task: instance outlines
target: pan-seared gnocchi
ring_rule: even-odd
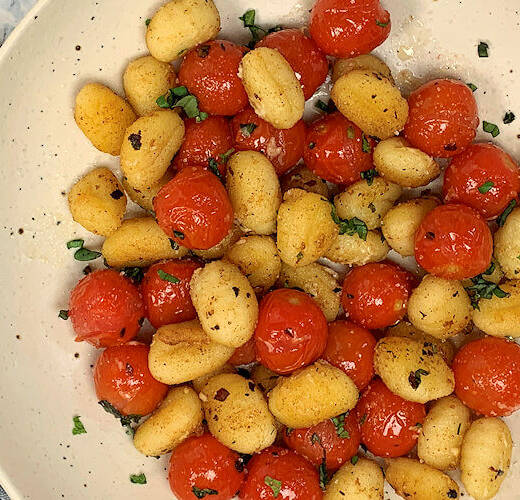
[[[228,363],[227,363],[222,366],[211,372],[200,376],[192,380],[191,383],[194,390],[198,393],[200,393],[210,379],[218,375],[223,374],[228,374],[235,373],[234,367]]]
[[[386,258],[390,249],[388,244],[382,234],[378,231],[368,231],[365,239],[361,239],[358,234],[351,235],[347,233],[337,236],[330,248],[325,253],[324,257],[336,263],[347,265],[355,265],[359,266],[374,262],[380,262]]]
[[[520,279],[520,240],[519,236],[520,232],[520,208],[515,208],[509,215],[505,221],[504,225],[498,229],[494,236],[494,254],[507,278],[512,279]]]
[[[326,181],[319,177],[306,167],[304,165],[300,165],[284,175],[281,179],[281,189],[283,193],[295,188],[318,194],[328,199],[330,195],[330,189]]]
[[[252,369],[251,374],[251,378],[260,389],[262,392],[267,393],[275,387],[280,376],[262,365],[258,364]]]
[[[164,176],[156,182],[145,188],[137,189],[132,187],[124,177],[122,181],[122,184],[126,193],[131,200],[142,208],[150,212],[154,211],[153,204],[153,200],[157,195],[161,188],[173,178],[173,173],[169,170],[167,170]]]
[[[332,78],[332,82],[334,83],[342,76],[354,70],[359,70],[372,71],[380,74],[387,78],[393,82],[391,71],[383,60],[372,54],[365,54],[356,57],[344,59],[337,59],[334,64]]]
[[[228,234],[222,241],[213,247],[206,250],[202,250],[198,249],[192,251],[194,254],[203,259],[208,260],[219,259],[223,257],[226,253],[244,234],[238,225],[233,225]]]

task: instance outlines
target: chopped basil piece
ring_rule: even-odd
[[[504,124],[508,124],[512,123],[515,119],[515,115],[513,112],[509,111],[504,115],[503,122]]]
[[[167,109],[173,109],[177,107],[181,107],[189,118],[196,118],[196,122],[204,121],[208,116],[208,114],[200,111],[198,106],[198,102],[197,98],[189,93],[186,87],[182,86],[171,89],[164,95],[158,97],[156,103],[159,107]]]
[[[137,267],[126,267],[121,270],[121,271],[125,277],[129,278],[130,280],[136,284],[142,283],[141,282],[144,276],[144,272],[141,268]]]
[[[354,139],[355,137],[355,131],[353,127],[351,126],[349,126],[347,130],[347,137],[350,139]]]
[[[67,249],[78,248],[82,248],[84,244],[84,240],[82,239],[77,239],[67,242],[66,247],[67,245]]]
[[[309,143],[308,148],[312,150],[313,149],[317,146],[316,145],[314,142],[310,142],[312,143]]]
[[[498,298],[506,298],[510,294],[505,292],[495,283],[485,279],[484,276],[488,276],[492,274],[494,269],[494,264],[493,262],[489,269],[480,275],[471,278],[472,285],[465,288],[470,297],[473,308],[479,310],[479,303],[480,299],[491,299],[494,295]]]
[[[59,313],[58,317],[63,320],[68,320],[69,316],[69,311],[67,310],[60,310]]]
[[[252,50],[260,40],[269,33],[279,31],[283,28],[279,27],[275,27],[267,30],[255,24],[256,16],[256,11],[253,9],[249,9],[251,10],[246,11],[243,16],[239,17],[239,20],[243,21],[244,28],[250,29],[249,30],[253,39],[246,45]]]
[[[269,476],[265,476],[264,481],[265,484],[270,487],[273,493],[273,498],[277,498],[280,492],[282,486],[282,482],[273,478]]]
[[[287,427],[285,431],[286,435],[289,436],[290,436],[290,435],[294,430],[293,428]]]
[[[299,262],[304,256],[302,252],[299,252],[296,257],[297,258],[297,262]]]
[[[362,133],[362,149],[363,153],[369,153],[371,152],[371,148],[370,144],[367,139],[364,133]]]
[[[359,458],[357,455],[354,455],[351,459],[351,464],[355,466],[358,462]]]
[[[485,121],[483,121],[483,131],[491,134],[493,138],[497,137],[500,133],[499,127],[495,124]]]
[[[235,150],[236,149],[232,148],[230,149],[224,153],[219,155],[222,163],[226,163],[233,154],[234,154]]]
[[[347,234],[351,236],[357,234],[362,240],[366,241],[368,233],[368,229],[365,223],[361,220],[356,217],[351,219],[347,220],[340,219],[337,215],[335,207],[332,203],[332,207],[331,212],[331,216],[334,221],[340,228],[339,233],[340,235]]]
[[[319,468],[319,472],[320,486],[323,491],[326,487],[328,482],[328,476],[326,466],[326,458],[325,449],[324,451],[324,455],[321,463]]]
[[[334,425],[336,429],[337,436],[343,439],[350,439],[350,435],[348,431],[344,428],[345,422],[345,418],[346,414],[342,414],[338,416],[330,419]]]
[[[174,230],[173,233],[175,237],[179,239],[184,240],[185,236],[183,232],[176,230]]]
[[[330,102],[328,103],[323,102],[322,100],[318,100],[315,104],[315,108],[326,113],[330,112]]]
[[[160,269],[157,272],[158,276],[163,280],[171,283],[176,284],[180,283],[180,280],[172,275]]]
[[[254,123],[248,123],[246,124],[240,124],[240,129],[241,133],[244,138],[249,138],[253,133],[258,126]]]
[[[145,22],[146,26],[150,26],[149,25],[151,21],[151,20],[149,17]]]
[[[72,430],[72,435],[86,434],[87,432],[85,428],[80,419],[80,416],[74,416],[73,418],[73,422],[74,426]]]
[[[311,441],[311,445],[312,444],[318,443],[317,442],[321,444],[321,440],[318,434],[314,433],[313,433],[310,440]]]
[[[361,418],[359,421],[359,425],[361,426],[365,423],[367,418],[367,414],[365,413]]]
[[[172,239],[169,239],[171,248],[174,250],[178,250],[180,248],[177,242]]]
[[[212,173],[218,177],[221,182],[225,182],[224,181],[219,168],[219,164],[214,158],[210,158],[208,161],[208,165],[209,169]]]
[[[513,210],[516,207],[517,203],[516,199],[513,199],[506,208],[503,213],[499,216],[497,220],[497,224],[501,227],[505,224],[507,218]]]
[[[485,42],[480,41],[478,47],[478,56],[482,58],[486,58],[489,56],[488,53],[489,45]]]
[[[138,423],[141,418],[141,415],[123,415],[112,405],[106,400],[103,400],[98,402],[106,412],[112,415],[117,419],[119,419],[122,426],[126,428],[126,433],[133,437],[134,430],[131,424],[134,423]]]
[[[130,482],[136,484],[147,484],[146,475],[143,473],[137,475],[135,474],[130,475]]]
[[[493,188],[494,184],[492,181],[487,181],[478,188],[478,191],[482,194],[484,194],[488,192]]]
[[[475,92],[478,88],[477,86],[472,83],[467,83],[467,86],[473,91],[471,92]]]
[[[388,26],[389,25],[389,21],[385,23],[380,21],[376,19],[375,23],[376,23],[377,26],[384,28]]]
[[[370,170],[362,171],[360,175],[362,179],[366,180],[368,185],[371,186],[373,182],[374,178],[379,176],[379,173],[374,169],[368,169]]]
[[[201,489],[196,487],[197,486],[192,486],[192,491],[195,496],[195,497],[200,499],[205,497],[208,495],[218,495],[219,492],[216,490],[208,488]]]
[[[429,372],[423,369],[419,369],[414,372],[410,372],[408,380],[411,386],[414,390],[417,390],[422,381],[421,377],[429,375]]]
[[[200,58],[205,58],[208,56],[211,49],[211,46],[209,45],[202,45],[197,48],[197,53]]]
[[[92,251],[84,247],[83,247],[79,249],[74,253],[74,258],[75,260],[84,262],[85,261],[89,261],[94,260],[98,258],[102,255],[101,253],[96,251]]]

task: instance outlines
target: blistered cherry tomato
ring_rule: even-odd
[[[185,137],[182,145],[174,160],[174,165],[178,169],[188,166],[200,166],[208,169],[209,161],[212,157],[217,163],[221,174],[225,174],[226,168],[226,163],[221,156],[230,151],[233,146],[229,122],[225,117],[217,116],[210,116],[205,121],[198,122],[194,119],[189,119],[185,121]]]
[[[404,317],[413,282],[413,276],[409,273],[395,264],[389,263],[371,263],[353,269],[345,278],[342,293],[342,304],[348,319],[366,328],[373,329],[385,328],[394,324]]]
[[[344,58],[349,58],[368,53],[384,42],[389,35],[391,29],[390,14],[381,5],[379,0],[317,0],[311,12],[310,31],[312,37],[318,45],[326,54]]]
[[[321,117],[309,126],[306,138],[304,157],[307,167],[320,177],[331,182],[341,184],[349,184],[359,180],[362,172],[373,168],[372,153],[374,142],[371,138],[366,137],[360,129],[338,112]]]
[[[76,341],[86,341],[97,348],[114,346],[127,343],[137,335],[142,320],[145,316],[145,307],[139,290],[126,278],[116,271],[106,269],[92,272],[80,281],[71,292],[69,304],[69,314],[76,336]]]
[[[152,412],[164,398],[168,390],[168,386],[154,379],[148,368],[148,359],[149,347],[142,344],[132,343],[126,345],[110,347],[105,350],[96,361],[93,372],[97,398],[101,401],[106,400],[123,415],[146,415]]]
[[[299,29],[286,29],[269,34],[258,43],[256,47],[266,47],[278,50],[290,65],[298,77],[304,93],[305,99],[309,99],[324,82],[328,74],[329,68],[329,64],[327,58],[312,39],[308,37]]]
[[[193,320],[197,317],[190,295],[190,280],[195,270],[202,266],[199,262],[189,259],[183,260],[173,260],[157,263],[151,266],[146,273],[141,284],[141,291],[147,312],[147,317],[155,328],[170,324]],[[180,281],[174,283],[175,279]]]
[[[404,131],[406,139],[414,146],[434,157],[448,158],[461,153],[474,140],[479,122],[477,105],[472,92],[466,84],[456,80],[441,79],[431,81],[422,86],[411,94],[408,99],[409,109],[409,116]]]
[[[259,117],[253,109],[249,107],[234,117],[231,123],[234,144],[234,148],[241,151],[251,150],[261,152],[271,161],[278,175],[281,175],[296,165],[303,155],[305,140],[306,128],[304,123],[301,119],[291,129],[278,129]]]
[[[271,292],[264,297],[260,304],[259,317],[254,336],[257,356],[262,365],[279,374],[287,374],[311,363],[321,356],[325,348],[327,340],[327,321],[320,308],[307,294],[293,289],[279,289]]]
[[[416,444],[419,434],[419,429],[423,422],[426,415],[425,408],[423,404],[408,401],[392,393],[380,379],[374,379],[364,391],[356,407],[357,414],[361,428],[361,440],[372,454],[383,457],[399,457],[408,454]]]
[[[255,338],[253,337],[247,342],[243,345],[235,349],[233,356],[228,360],[228,363],[234,366],[245,365],[254,362],[256,359]]]
[[[357,416],[354,412],[327,420],[309,428],[301,429],[284,429],[283,438],[286,445],[304,457],[316,466],[320,466],[325,458],[326,470],[336,470],[344,463],[349,460],[357,453],[361,438],[360,428]]]
[[[455,377],[455,392],[463,403],[480,414],[487,416],[508,416],[520,408],[520,346],[504,339],[486,337],[467,344],[459,350],[454,359],[452,367]]]
[[[416,232],[415,239],[415,256],[418,263],[431,274],[450,280],[459,280],[475,276],[483,272],[490,266],[493,249],[493,239],[489,227],[480,214],[471,208],[456,204],[450,204],[437,207],[424,218]]]
[[[360,391],[366,387],[374,375],[373,363],[376,340],[370,331],[351,322],[339,320],[328,324],[329,332],[326,349],[323,354],[323,358],[331,364],[344,371],[354,382]]]
[[[318,472],[307,460],[293,451],[274,446],[264,450],[252,458],[248,465],[249,474],[240,492],[239,499],[244,500],[268,500],[276,498],[286,500],[319,500],[323,498],[323,493],[320,487]]]
[[[239,454],[229,449],[210,434],[206,433],[201,436],[191,436],[174,449],[170,459],[168,477],[171,489],[178,500],[192,500],[196,498],[205,498],[217,500],[231,500],[239,490],[245,478],[244,463]]]
[[[191,249],[208,249],[219,243],[229,232],[233,223],[233,210],[225,188],[214,174],[200,167],[186,167],[162,188],[154,199],[153,205],[158,223],[167,236],[178,244]]]
[[[461,203],[477,210],[487,219],[492,219],[500,215],[512,200],[518,197],[520,190],[520,168],[509,155],[495,145],[489,144],[472,144],[462,153],[453,158],[445,173],[443,191],[445,202],[450,203]]]
[[[248,98],[242,83],[238,75],[239,66],[243,56],[245,49],[231,42],[223,40],[213,40],[197,46],[186,54],[180,68],[178,76],[181,85],[186,86],[190,92],[198,99],[200,110],[213,115],[223,115],[230,116],[234,115],[248,105]]]

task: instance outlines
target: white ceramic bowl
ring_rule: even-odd
[[[57,319],[58,310],[67,307],[68,291],[82,275],[82,264],[74,261],[64,243],[79,235],[92,245],[99,243],[70,219],[64,194],[76,178],[97,164],[117,168],[117,160],[95,150],[75,125],[72,110],[74,95],[84,83],[94,80],[106,83],[117,91],[122,91],[121,75],[129,60],[147,52],[144,40],[145,22],[162,2],[155,0],[41,0],[0,50],[0,229],[2,346],[0,352],[0,482],[14,500],[85,499],[172,498],[166,479],[167,458],[145,459],[134,448],[118,422],[98,407],[89,370],[97,354],[88,344],[75,344],[69,323]],[[519,0],[492,2],[488,0],[386,0],[386,7],[391,11],[393,26],[391,38],[377,51],[384,57],[405,91],[432,77],[451,76],[476,84],[481,119],[500,124],[501,133],[495,141],[518,158],[520,151],[520,119],[505,127],[500,120],[509,108],[520,118],[520,91],[515,84],[520,66]],[[223,23],[222,37],[243,41],[249,38],[238,18],[247,8],[256,7],[260,24],[295,26],[304,24],[314,0],[217,0]],[[497,498],[511,500],[519,498],[517,483],[520,477],[519,450],[515,445],[512,469]],[[73,415],[80,415],[88,433],[77,437],[71,434]],[[490,58],[478,59],[476,47],[480,39],[490,43]],[[129,474],[145,472],[149,483],[145,486],[130,484]],[[520,440],[520,417],[507,418],[516,440]],[[385,497],[394,497],[389,486]],[[481,133],[479,139],[489,139],[489,135]]]

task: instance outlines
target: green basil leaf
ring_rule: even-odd
[[[495,124],[491,123],[492,122],[483,121],[483,130],[486,132],[491,134],[493,138],[497,137],[500,133],[499,127]]]
[[[66,247],[67,245],[67,249],[78,248],[82,248],[84,244],[84,240],[82,239],[77,239],[67,242]]]
[[[504,124],[508,124],[512,123],[515,119],[515,114],[512,112],[510,111],[506,112],[506,113],[503,118],[503,122]]]
[[[376,19],[376,22],[375,20],[376,25],[380,27],[385,28],[389,25],[389,21],[385,23],[380,21]]]
[[[246,124],[240,124],[240,128],[241,134],[244,138],[249,138],[253,133],[258,126],[254,123],[248,123]]]
[[[472,83],[467,83],[467,86],[473,91],[471,92],[475,92],[478,88],[477,86]]]
[[[478,56],[482,58],[486,58],[489,56],[488,52],[489,46],[486,42],[480,41],[478,47]]]
[[[79,249],[74,253],[74,258],[75,260],[84,262],[85,261],[89,261],[94,260],[98,258],[102,255],[101,253],[96,251],[92,251],[84,247],[83,247]]]
[[[481,194],[485,194],[491,190],[493,188],[494,184],[492,181],[487,181],[478,188],[478,190]]]
[[[497,220],[497,224],[501,227],[505,224],[507,218],[513,210],[516,207],[517,203],[516,199],[513,199],[502,213],[498,218]]]
[[[58,316],[60,319],[64,320],[68,320],[69,316],[69,311],[67,310],[60,310]]]
[[[264,481],[265,484],[270,487],[273,493],[273,497],[276,498],[278,497],[282,486],[282,482],[273,478],[269,476],[265,476]]]
[[[163,280],[171,283],[176,284],[180,283],[180,280],[172,275],[160,269],[157,272],[158,276]]]
[[[86,434],[87,432],[83,424],[80,419],[80,416],[74,416],[73,418],[73,422],[74,426],[72,430],[72,434],[75,435]]]
[[[369,142],[366,137],[364,133],[362,133],[362,149],[363,153],[370,153],[371,151],[371,147]]]
[[[130,475],[130,482],[136,484],[147,484],[147,480],[145,474],[143,473],[137,475],[135,474]]]

